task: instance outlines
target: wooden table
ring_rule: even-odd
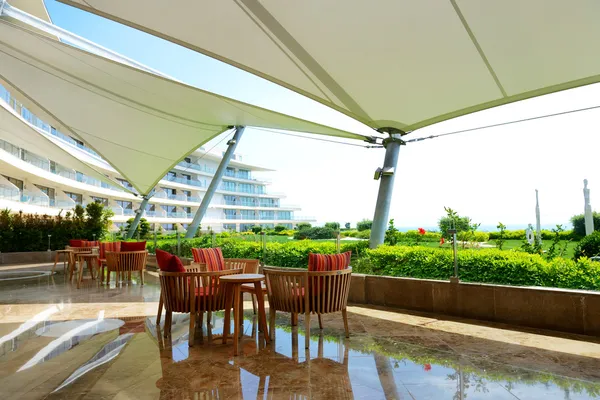
[[[67,264],[70,264],[71,260],[71,254],[73,251],[69,249],[66,249],[62,250],[56,250],[55,253],[55,258],[54,265],[52,269],[52,273],[54,273],[58,262],[60,261],[59,257],[62,253],[63,257],[63,272],[66,276],[67,268]]]
[[[94,274],[94,268],[93,263],[97,271],[99,271],[99,254],[91,253],[77,253],[76,256],[80,264],[80,266],[77,281],[77,288],[80,289],[80,284],[82,280],[83,274],[83,261],[87,264],[92,280],[95,279]]]
[[[226,343],[230,330],[230,313],[233,306],[234,318],[234,334],[233,338],[234,346],[234,355],[238,356],[239,350],[239,337],[241,333],[241,326],[243,323],[243,298],[241,294],[241,285],[250,283],[254,284],[256,296],[260,298],[264,295],[261,283],[266,278],[261,274],[235,274],[220,277],[220,283],[225,285],[224,289],[227,297],[225,308],[225,314],[223,334],[223,343]],[[258,301],[258,310],[259,326],[263,332],[266,343],[270,343],[270,339],[266,322],[266,317],[264,305],[264,301]]]

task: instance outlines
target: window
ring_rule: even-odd
[[[166,176],[167,176],[167,179],[170,180],[176,178],[176,173],[172,171],[169,171]]]
[[[227,167],[225,172],[225,176],[235,177],[235,169],[230,167]]]
[[[118,200],[115,202],[125,210],[129,209],[133,209],[133,205],[131,201],[126,201]]]
[[[237,176],[242,179],[250,179],[250,171],[248,170],[239,169],[238,172]]]
[[[249,193],[254,193],[254,186],[250,184],[245,183],[241,183],[240,182],[239,187],[240,192]]]
[[[251,197],[240,196],[240,202],[242,206],[249,206],[251,207],[256,206],[256,199]]]
[[[108,199],[106,198],[99,197],[93,196],[91,196],[91,198],[94,202],[99,203],[106,207],[109,205]]]
[[[192,213],[191,212],[191,207],[187,206],[182,206],[184,207],[181,207],[183,211],[187,213],[188,214]]]
[[[169,205],[165,205],[167,206],[162,206],[167,212],[168,213],[173,213],[177,212],[177,207],[175,206]]]
[[[161,225],[164,230],[170,231],[174,231],[175,229],[175,224],[170,223],[166,223]]]
[[[84,146],[84,142],[75,138],[71,136],[69,137],[79,146],[77,147],[82,147]]]
[[[240,232],[244,232],[251,231],[251,230],[254,225],[252,224],[240,224]]]
[[[23,191],[24,186],[23,181],[15,178],[10,177],[3,175],[4,177],[14,185],[21,191]]]
[[[76,171],[76,180],[79,182],[86,182],[84,174],[78,171]]]
[[[224,211],[226,220],[227,219],[236,219],[236,210],[225,209]]]
[[[278,219],[283,220],[291,220],[291,212],[289,211],[279,211],[278,214]]]
[[[265,186],[259,186],[261,185],[257,186],[256,187],[256,193],[260,194],[264,194],[266,193]]]
[[[235,205],[236,203],[236,196],[230,195],[224,195],[225,204],[228,205]]]
[[[260,206],[263,207],[278,207],[277,200],[278,199],[270,198],[261,198],[260,201]]]
[[[168,196],[175,195],[177,194],[177,190],[173,188],[162,187],[162,188]]]
[[[115,179],[123,186],[129,189],[133,189],[133,186],[126,180],[118,178]]]
[[[69,192],[65,192],[66,195],[70,198],[77,204],[82,205],[82,194],[80,194]]]
[[[223,229],[229,231],[236,231],[236,225],[234,224],[223,224]]]
[[[257,219],[256,218],[254,210],[240,210],[241,216],[242,219],[251,220]]]
[[[191,175],[187,174],[181,174],[182,178],[189,181],[191,180]]]
[[[155,204],[147,204],[146,207],[146,211],[154,211],[156,210],[155,206],[156,208]]]
[[[181,192],[184,196],[188,197],[188,198],[192,196],[192,194],[190,190],[181,190]]]
[[[236,190],[236,186],[235,182],[234,182],[223,180],[223,189],[229,191],[234,191]]]
[[[262,211],[262,209],[259,213],[261,221],[262,220],[274,220],[274,211]]]

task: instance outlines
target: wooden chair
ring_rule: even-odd
[[[159,271],[159,276],[164,307],[166,311],[164,331],[164,337],[170,337],[171,332],[172,312],[186,313],[190,313],[189,340],[189,347],[193,346],[194,342],[194,338],[196,314],[199,313],[202,321],[203,312],[210,312],[224,310],[225,306],[226,294],[219,280],[221,276],[241,273],[242,269],[235,269],[211,272],[171,272]]]
[[[308,349],[310,342],[310,313],[317,314],[319,319],[319,326],[322,330],[322,322],[321,315],[341,311],[343,318],[346,337],[349,337],[346,308],[350,286],[352,268],[341,270],[321,272],[311,272],[304,270],[292,269],[263,268],[266,282],[269,303],[271,332],[274,332],[275,317],[276,311],[288,312],[292,314],[292,325],[298,314],[305,314],[305,345]]]
[[[121,252],[106,252],[107,285],[110,283],[110,276],[111,272],[115,272],[115,282],[118,282],[119,273],[127,273],[131,278],[131,272],[139,271],[141,283],[144,286],[144,272],[146,264],[147,255],[148,253],[146,249],[141,251]],[[104,273],[104,268],[102,268],[102,276]]]
[[[260,261],[261,260],[252,259],[224,258],[226,270],[242,268],[244,274],[255,274],[259,273]],[[256,316],[257,308],[257,300],[255,293],[255,287],[251,284],[244,284],[241,288],[242,293],[251,293],[253,309],[253,312]],[[192,262],[191,265],[197,268],[205,268],[200,271],[206,271],[206,264]],[[263,292],[266,296],[266,286],[263,286]]]
[[[77,254],[82,253],[91,253],[95,251],[98,251],[98,247],[76,247],[66,246],[65,249],[69,251],[69,281],[71,281],[74,273],[76,269],[78,270],[78,265]],[[81,264],[79,267],[82,268],[84,267]]]
[[[183,267],[186,269],[186,272],[206,272],[206,265],[202,263],[192,263],[192,265],[186,266]],[[159,301],[158,314],[157,312],[156,325],[158,326],[160,325],[161,319],[164,303],[162,293],[162,289],[161,291]]]

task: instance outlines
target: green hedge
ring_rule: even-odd
[[[307,268],[308,262],[308,253],[336,254],[336,245],[332,242],[319,242],[307,240],[285,243],[267,242],[264,261],[266,265],[294,268]],[[216,245],[221,247],[225,258],[243,258],[262,259],[262,244],[258,242],[243,241],[233,238],[217,238]],[[192,258],[191,248],[211,247],[211,237],[204,237],[187,240],[181,240],[180,244],[181,256]],[[341,244],[341,252],[352,251],[354,259],[363,254],[368,247],[368,241],[353,241]],[[177,240],[162,240],[157,242],[157,248],[173,253],[177,253]],[[148,242],[147,247],[152,254],[155,250],[154,242]]]
[[[504,240],[525,240],[525,230],[506,230],[504,233]],[[559,236],[561,240],[571,240],[575,238],[574,230],[565,230],[567,231],[560,232]],[[541,232],[542,240],[552,240],[555,235],[552,231],[548,230],[542,230]],[[489,232],[489,239],[494,240],[499,238],[500,232],[494,231],[496,232]]]
[[[462,281],[525,286],[540,286],[577,289],[600,290],[600,263],[585,258],[575,261],[559,258],[547,261],[540,256],[517,251],[503,251],[495,249],[458,251],[459,276]],[[371,272],[382,275],[431,279],[448,279],[453,273],[453,255],[451,250],[420,247],[388,246],[380,246],[379,248],[365,251]]]

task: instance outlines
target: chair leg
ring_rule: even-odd
[[[255,294],[253,293],[252,292],[251,297],[253,309],[253,314],[256,315],[257,311],[257,298]]]
[[[276,310],[272,307],[270,306],[269,310],[270,312],[270,319],[269,323],[270,327],[269,326],[271,337],[273,340],[275,333],[275,328],[276,314]]]
[[[164,333],[164,337],[170,337],[171,333],[172,317],[172,313],[171,311],[167,311],[166,313],[165,320]]]
[[[322,320],[321,314],[319,312],[318,316],[319,328],[321,330],[323,329]]]
[[[346,308],[343,308],[342,310],[343,322],[344,320],[345,336],[347,338],[349,338],[349,332],[347,316],[347,312]]]
[[[231,311],[233,299],[233,293],[227,291],[231,290],[230,285],[225,285],[224,290],[227,296],[226,301],[224,317],[224,323],[222,339],[222,343],[226,345],[228,334],[229,336],[230,331],[231,315]],[[210,311],[209,314],[210,316]]]
[[[292,313],[291,318],[291,325],[293,326],[297,326],[298,324],[298,314],[296,313]]]
[[[55,256],[54,265],[52,269],[52,274],[54,274],[57,264],[59,260],[59,253],[57,252],[56,251]]]
[[[196,314],[193,310],[192,312],[190,312],[189,332],[189,336],[188,343],[189,347],[193,347],[194,343],[195,335],[195,326]]]
[[[162,313],[163,308],[163,304],[162,291],[159,298],[159,300],[158,311],[156,321],[156,325],[159,326],[160,324]]]
[[[310,344],[310,312],[306,312],[305,315],[305,348],[308,349]]]
[[[140,276],[141,284],[143,287],[144,283],[144,270],[142,270],[144,269],[140,270]]]

